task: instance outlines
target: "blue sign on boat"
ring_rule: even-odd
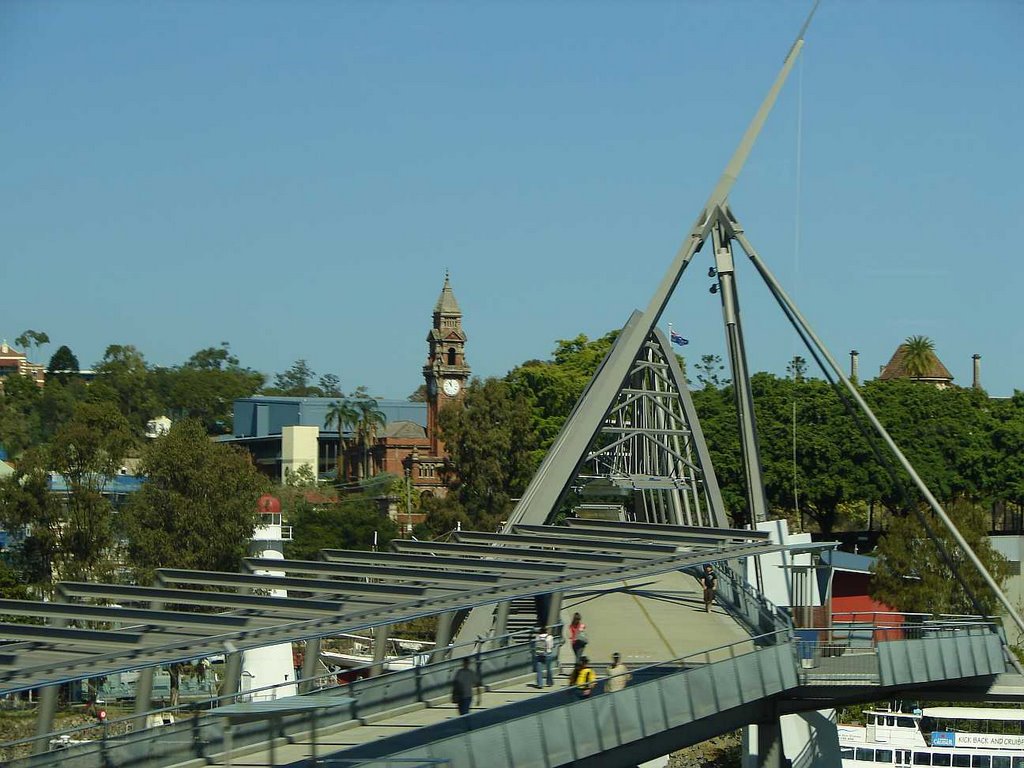
[[[955,733],[950,731],[946,731],[944,732],[932,732],[931,737],[931,746],[936,747],[955,747]]]

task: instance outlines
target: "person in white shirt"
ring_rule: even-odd
[[[607,671],[608,677],[604,691],[611,693],[624,689],[631,679],[631,675],[626,666],[621,661],[621,657],[619,653],[614,653],[612,657],[612,662]]]
[[[546,686],[553,686],[553,672],[552,668],[555,648],[555,639],[547,630],[545,626],[538,627],[534,640],[534,666],[536,674],[536,688],[542,688],[544,681],[544,675],[546,671]]]

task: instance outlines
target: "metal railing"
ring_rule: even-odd
[[[724,561],[717,562],[718,586],[715,594],[724,607],[755,634],[763,636],[770,636],[777,630],[784,630],[792,627],[792,622],[788,614],[762,595],[745,579],[738,574]]]
[[[573,688],[557,690],[506,706],[510,716],[497,718],[495,711],[481,710],[460,718],[465,730],[454,736],[447,721],[419,727],[411,741],[408,733],[392,756],[413,758],[428,751],[432,756],[458,758],[459,763],[494,766],[560,765],[590,758],[608,750],[653,743],[651,737],[665,731],[673,731],[699,720],[721,723],[725,732],[743,724],[718,716],[743,711],[739,705],[759,700],[770,701],[773,696],[798,684],[791,648],[787,647],[788,629],[771,632],[691,652],[673,659],[631,668],[632,681],[621,691],[605,692],[606,678],[598,681],[593,694],[582,698]],[[354,751],[369,765],[377,765],[387,747],[383,742]],[[636,762],[656,757],[657,753],[637,758]]]
[[[431,768],[435,766],[451,766],[451,760],[444,758],[433,759],[427,758],[383,758],[375,760],[368,760],[337,758],[316,759],[312,764],[317,768],[379,768]]]
[[[59,753],[63,760],[75,752],[98,744],[105,756],[102,765],[117,765],[110,755],[120,740],[166,739],[172,731],[189,732],[180,743],[191,746],[192,756],[201,757],[222,741],[218,728],[211,728],[212,723],[199,721],[215,720],[219,705],[251,701],[256,694],[263,698],[276,698],[277,691],[299,687],[305,692],[353,697],[356,701],[343,713],[346,719],[359,720],[394,707],[422,702],[448,694],[455,665],[461,665],[461,657],[452,656],[456,650],[471,647],[479,679],[498,681],[533,672],[532,631],[519,631],[449,645],[441,649],[389,657],[388,661],[410,660],[411,668],[383,671],[376,675],[370,674],[383,663],[371,662],[344,670],[344,674],[355,676],[340,682],[338,672],[327,672],[311,678],[288,681],[172,706],[151,709],[145,712],[57,730],[45,735],[29,737],[0,743],[0,761],[26,758],[26,765],[46,765],[46,753],[31,760],[28,756],[37,741],[68,744]],[[132,724],[141,718],[160,717],[169,714],[175,716],[175,723],[134,731]],[[500,646],[482,651],[482,645],[493,642]],[[404,677],[406,685],[396,681]],[[51,752],[51,761],[59,754]]]
[[[884,643],[914,640],[927,640],[1000,634],[997,623],[970,616],[945,615],[937,618],[930,614],[900,614],[885,612],[857,612],[845,614],[834,614],[831,626],[818,628],[799,628],[794,630],[796,651],[800,662],[801,683],[808,685],[864,684],[877,685],[881,683],[879,646]],[[835,616],[855,617],[859,620],[835,621]]]

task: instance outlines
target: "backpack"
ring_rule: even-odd
[[[538,634],[535,639],[535,652],[537,655],[544,656],[548,655],[553,649],[553,639],[550,634]]]

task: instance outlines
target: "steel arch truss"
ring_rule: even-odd
[[[604,487],[613,493],[630,493],[632,503],[627,516],[634,521],[680,525],[717,527],[724,522],[724,513],[711,462],[682,371],[668,341],[659,329],[654,329],[641,347],[617,396],[584,460],[576,482],[584,495],[596,495]]]

